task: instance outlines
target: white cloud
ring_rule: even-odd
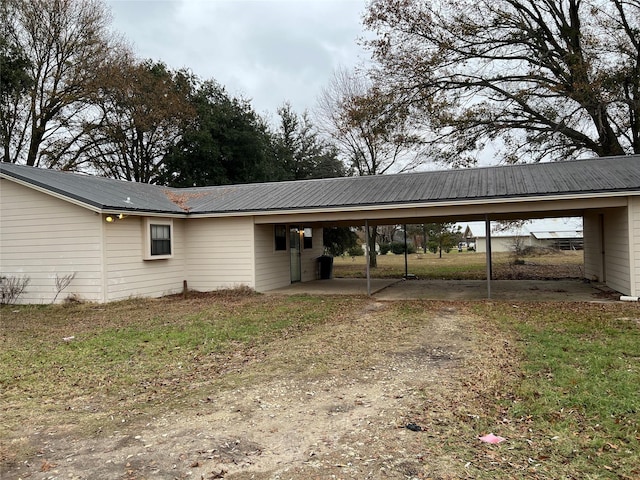
[[[214,79],[226,87],[231,94],[250,98],[255,109],[260,113],[273,113],[285,101],[290,101],[297,112],[312,109],[322,87],[326,85],[334,69],[340,66],[352,67],[363,61],[366,55],[356,41],[362,35],[361,16],[364,12],[365,0],[211,0],[207,1],[187,0],[148,1],[138,0],[109,0],[114,19],[113,27],[131,41],[139,57],[163,61],[173,68],[187,68],[203,79]]]

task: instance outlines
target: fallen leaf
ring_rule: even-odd
[[[213,471],[212,470],[211,475],[208,480],[219,479],[224,478],[227,472],[228,471],[222,468],[221,468],[219,472]]]
[[[42,472],[46,472],[50,471],[53,468],[57,466],[58,465],[49,462],[45,460],[42,464],[41,467],[40,471]]]

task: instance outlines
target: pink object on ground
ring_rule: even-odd
[[[495,434],[490,433],[490,434],[480,437],[479,438],[480,441],[487,443],[496,444],[506,440],[505,438],[498,436],[493,435]]]

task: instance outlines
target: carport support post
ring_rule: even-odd
[[[404,278],[408,280],[408,258],[407,237],[407,226],[408,225],[404,224],[404,252],[405,270],[405,274]]]
[[[370,270],[370,256],[369,233],[369,229],[368,220],[365,220],[365,229],[366,249],[365,247],[366,253],[366,267],[367,289],[367,296],[371,296]]]
[[[491,283],[492,275],[491,242],[491,232],[489,215],[487,213],[485,216],[486,246],[486,260],[487,282],[487,298],[491,299]]]

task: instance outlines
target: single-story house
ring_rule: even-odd
[[[514,252],[516,248],[535,247],[543,247],[573,250],[581,250],[583,246],[583,230],[581,217],[572,217],[570,218],[555,218],[531,220],[522,224],[509,224],[503,225],[496,223],[492,224],[490,235],[492,252]],[[472,242],[477,252],[486,252],[487,236],[485,222],[471,222],[461,226],[466,243]]]
[[[317,258],[323,254],[322,229],[338,225],[380,225],[448,221],[458,222],[580,216],[584,223],[585,276],[602,282],[625,295],[640,295],[640,155],[573,161],[423,172],[417,173],[178,189],[4,163],[0,164],[0,275],[7,277],[30,277],[30,285],[18,301],[25,303],[49,303],[56,294],[56,277],[76,274],[57,301],[70,294],[87,301],[105,302],[132,297],[154,297],[181,292],[186,284],[190,290],[208,291],[244,285],[261,292],[317,278]]]

